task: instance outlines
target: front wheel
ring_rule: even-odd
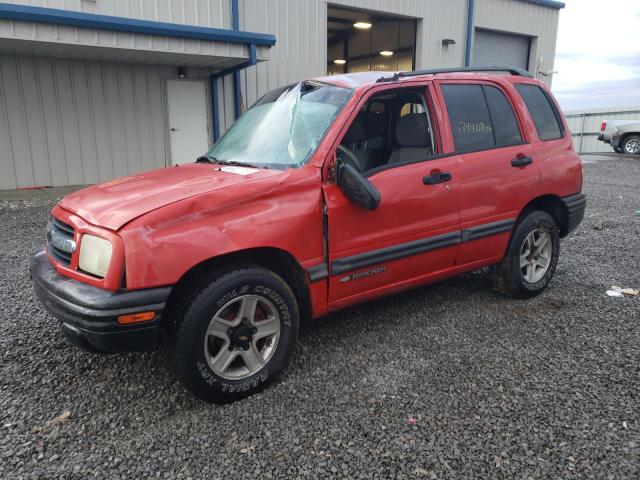
[[[559,232],[555,220],[548,213],[541,211],[532,211],[519,221],[514,230],[505,256],[495,273],[495,282],[497,290],[509,296],[520,298],[525,298],[537,295],[545,289],[553,276],[556,269],[560,251]]]
[[[169,325],[169,362],[181,383],[200,398],[217,403],[229,403],[262,390],[285,369],[289,362],[297,337],[299,325],[299,312],[295,297],[288,285],[278,275],[259,267],[247,267],[215,275],[192,295],[192,299],[175,309]]]

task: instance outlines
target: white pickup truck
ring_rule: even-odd
[[[598,136],[598,140],[609,143],[617,153],[636,154],[640,154],[640,120],[613,120],[615,121],[604,120],[601,125],[600,132]]]

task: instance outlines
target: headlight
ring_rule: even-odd
[[[83,271],[101,277],[105,277],[108,269],[112,254],[112,247],[111,242],[103,238],[86,234],[82,237],[80,249],[79,266]]]

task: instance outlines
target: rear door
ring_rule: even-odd
[[[500,258],[504,255],[515,221],[521,210],[539,191],[540,177],[531,146],[523,131],[523,120],[515,112],[511,98],[515,93],[496,83],[463,81],[440,81],[438,86],[446,107],[448,138],[461,161],[461,171],[457,181],[460,192],[462,241],[457,262],[460,265]]]

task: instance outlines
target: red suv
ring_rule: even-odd
[[[228,402],[261,390],[287,366],[294,347],[300,322],[331,311],[472,270],[491,266],[498,290],[518,298],[538,294],[549,284],[557,265],[561,239],[580,224],[586,204],[582,189],[582,165],[572,146],[570,131],[547,87],[524,71],[493,69],[489,71],[437,70],[390,74],[372,72],[332,76],[293,84],[268,93],[249,109],[207,153],[191,164],[168,167],[92,186],[63,198],[53,209],[47,229],[46,250],[35,255],[30,266],[35,290],[45,307],[60,320],[63,332],[72,342],[90,350],[115,352],[149,350],[163,342],[177,376],[190,391],[209,401]]]

